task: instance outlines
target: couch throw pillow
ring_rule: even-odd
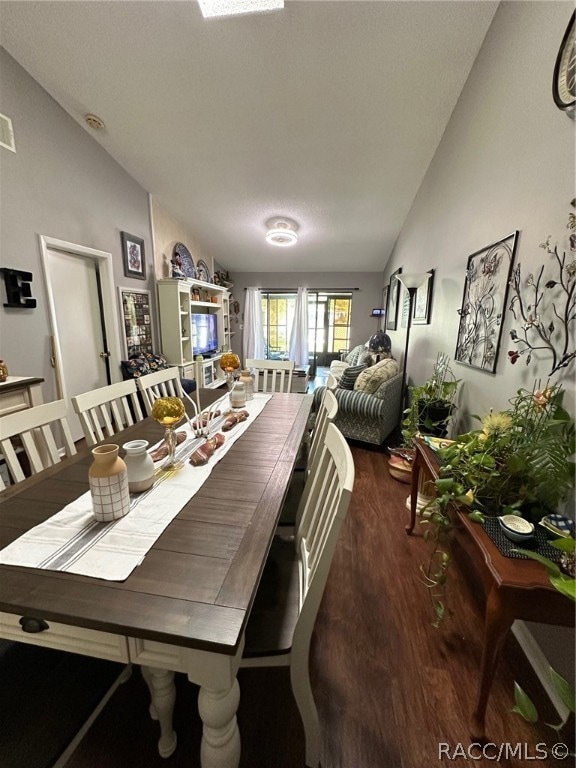
[[[152,371],[147,361],[142,354],[141,356],[135,356],[126,361],[126,360],[121,361],[121,366],[123,374],[123,379],[128,380],[134,378],[138,378],[148,374]]]
[[[367,348],[363,348],[358,357],[357,365],[363,365],[366,367],[371,366],[374,362],[372,354]]]
[[[338,383],[338,388],[340,389],[353,390],[358,377],[366,368],[366,363],[354,366],[350,366],[344,370]]]
[[[398,362],[392,359],[384,359],[372,366],[360,372],[355,381],[354,390],[362,391],[367,394],[374,394],[381,384],[394,376],[398,373]]]
[[[144,353],[144,357],[148,364],[151,372],[154,372],[160,370],[164,370],[171,367],[168,363],[166,359],[163,355],[158,355],[151,353]]]

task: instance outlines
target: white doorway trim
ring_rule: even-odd
[[[54,291],[48,264],[48,250],[61,251],[84,258],[90,258],[96,261],[100,275],[103,313],[109,354],[110,372],[112,383],[120,381],[120,364],[121,356],[119,327],[116,309],[116,301],[112,257],[111,253],[102,251],[50,237],[39,235],[39,239],[42,257],[43,270],[47,294],[50,323],[54,342],[55,370],[58,397],[69,400],[66,385],[62,378],[62,358],[54,300]]]

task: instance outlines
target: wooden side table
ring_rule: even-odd
[[[1,416],[38,405],[43,404],[41,385],[44,381],[44,378],[30,377],[8,376],[6,382],[0,382],[0,416]]]
[[[460,545],[482,578],[486,596],[484,640],[476,704],[473,714],[474,737],[482,738],[485,734],[485,719],[488,700],[500,652],[508,632],[515,620],[533,621],[552,625],[575,626],[574,606],[571,601],[551,586],[546,572],[542,565],[532,560],[507,558],[501,553],[480,524],[471,521],[466,511],[455,508],[453,515],[454,544]],[[411,534],[415,526],[417,493],[421,471],[434,480],[438,477],[440,466],[435,453],[421,439],[415,439],[416,449],[412,473],[410,521],[406,528],[406,533]]]

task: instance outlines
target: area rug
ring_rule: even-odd
[[[4,768],[52,768],[121,673],[125,665],[25,644],[0,641],[0,765]]]

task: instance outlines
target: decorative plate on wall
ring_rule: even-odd
[[[211,281],[210,272],[208,266],[204,260],[200,259],[197,266],[198,276],[197,274],[198,279],[208,283],[212,282]]]
[[[181,267],[184,276],[188,278],[197,278],[197,273],[192,256],[187,247],[182,243],[179,242],[174,245],[173,254],[180,257]]]

